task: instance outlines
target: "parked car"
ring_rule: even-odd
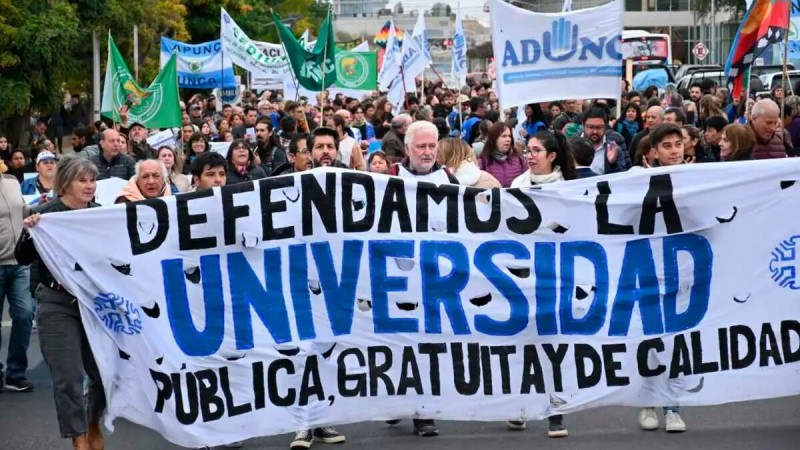
[[[774,87],[781,84],[783,75],[782,71],[777,71],[775,72],[765,73],[760,75],[759,78],[763,86],[759,91],[771,92]],[[795,87],[800,80],[800,70],[787,70],[788,83],[787,89],[793,92]]]
[[[697,72],[706,71],[723,71],[724,68],[720,65],[716,64],[684,64],[679,67],[675,73],[675,78],[680,80],[686,76],[690,75]]]

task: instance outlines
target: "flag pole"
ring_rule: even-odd
[[[292,77],[293,82],[295,89],[295,101],[298,101],[299,97],[299,83],[295,76],[293,68],[289,59],[287,50],[279,32],[278,34],[280,39],[286,61],[289,66],[289,71]],[[270,15],[274,14],[273,8],[270,8]],[[277,30],[277,22],[274,21],[273,24]],[[323,72],[323,78],[324,76],[324,70]]]
[[[321,69],[322,75],[322,83],[321,87],[323,91],[325,88],[325,79],[326,67],[325,67],[327,60],[327,52],[328,42],[330,42],[331,38],[330,36],[326,36],[326,42],[324,43],[323,54],[323,60]],[[328,27],[330,32],[333,32],[333,24],[334,23],[330,22],[331,18],[331,8],[329,2],[326,17],[329,22],[329,26]]]
[[[404,75],[404,68],[401,60],[400,68],[401,80],[402,86],[403,84],[404,102],[405,110],[407,111],[409,110],[408,99]]]
[[[791,6],[788,10],[787,27],[784,31],[785,35],[784,37],[782,61],[782,78],[781,85],[783,93],[781,100],[780,111],[779,117],[781,118],[780,123],[782,123],[782,119],[784,115],[785,100],[788,92],[787,85],[788,74],[787,70],[788,42],[789,32],[791,28],[791,16],[792,10]]]

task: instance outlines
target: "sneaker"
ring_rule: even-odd
[[[507,428],[508,430],[517,431],[521,431],[526,429],[527,425],[528,424],[524,421],[507,421],[506,424],[507,424]]]
[[[397,425],[402,420],[398,419],[394,419],[392,420],[388,420],[385,422],[389,425]]]
[[[313,433],[314,438],[328,444],[345,443],[346,437],[331,427],[323,427],[321,428],[316,428]]]
[[[24,378],[19,378],[17,379],[7,379],[5,385],[5,390],[13,391],[18,392],[29,392],[33,391],[34,386],[31,382]]]
[[[686,432],[686,424],[682,419],[679,413],[672,411],[668,411],[665,416],[665,420],[666,424],[665,428],[667,432],[673,433]]]
[[[548,437],[553,438],[560,438],[568,436],[568,431],[566,427],[561,423],[555,423],[551,422],[548,427]]]
[[[435,420],[425,419],[413,419],[414,427],[414,433],[422,437],[431,437],[438,436],[439,432],[435,424]]]
[[[301,449],[308,449],[311,447],[313,439],[312,430],[308,429],[300,430],[296,432],[294,439],[290,444],[290,449],[294,450]]]
[[[237,442],[231,443],[224,446],[224,448],[242,448],[244,445],[244,441],[239,441]]]
[[[640,411],[639,418],[639,423],[641,428],[648,431],[657,430],[659,427],[659,420],[655,408],[645,408]]]

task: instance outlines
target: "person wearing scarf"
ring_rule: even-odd
[[[489,128],[487,139],[477,161],[477,165],[479,169],[487,172],[499,181],[502,187],[507,188],[515,178],[525,171],[526,167],[524,159],[518,154],[514,144],[511,127],[504,123],[496,123]]]
[[[577,171],[574,156],[565,136],[558,132],[540,132],[529,140],[524,153],[529,169],[513,180],[511,184],[511,188],[527,187],[554,182],[577,179]]]
[[[141,161],[136,164],[135,170],[135,174],[117,197],[115,203],[121,203],[136,202],[154,198],[171,196],[172,194],[167,181],[168,177],[168,172],[162,161],[150,159]]]
[[[615,122],[614,130],[624,138],[628,147],[630,147],[634,137],[644,128],[639,107],[639,106],[634,103],[629,103],[624,107],[623,117]]]
[[[228,150],[226,159],[228,163],[229,167],[227,178],[227,185],[266,178],[267,175],[263,168],[255,164],[255,155],[248,142],[243,139],[237,139],[232,142]]]
[[[577,179],[577,173],[575,159],[566,137],[558,131],[554,132],[545,131],[537,133],[529,139],[524,153],[529,169],[514,179],[511,184],[511,188],[521,188],[567,180]],[[552,438],[568,437],[568,431],[563,424],[563,415],[549,416],[548,436]],[[524,430],[527,422],[516,420],[507,422],[508,430]]]

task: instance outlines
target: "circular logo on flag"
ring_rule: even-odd
[[[355,89],[359,89],[367,80],[370,74],[369,63],[366,57],[358,53],[343,52],[336,55],[336,60],[337,78],[340,85],[346,88]]]
[[[191,60],[189,63],[189,68],[191,72],[197,74],[197,73],[201,73],[203,68],[203,61],[195,60]]]
[[[139,309],[131,302],[115,293],[109,292],[107,293],[99,293],[94,300],[94,310],[98,317],[109,330],[116,333],[120,333],[128,335],[139,335],[142,331],[142,322]]]
[[[146,124],[155,118],[160,110],[164,96],[164,89],[161,83],[153,83],[147,88],[141,88],[130,75],[124,67],[112,74],[112,86],[115,88],[111,94],[114,111],[118,111],[126,102],[130,102],[130,106],[128,114],[128,119],[131,123],[136,122]]]
[[[800,263],[797,252],[800,239],[800,235],[794,235],[781,242],[772,252],[769,267],[773,281],[777,283],[780,287],[792,290],[800,290],[800,280],[798,280],[798,267]]]

